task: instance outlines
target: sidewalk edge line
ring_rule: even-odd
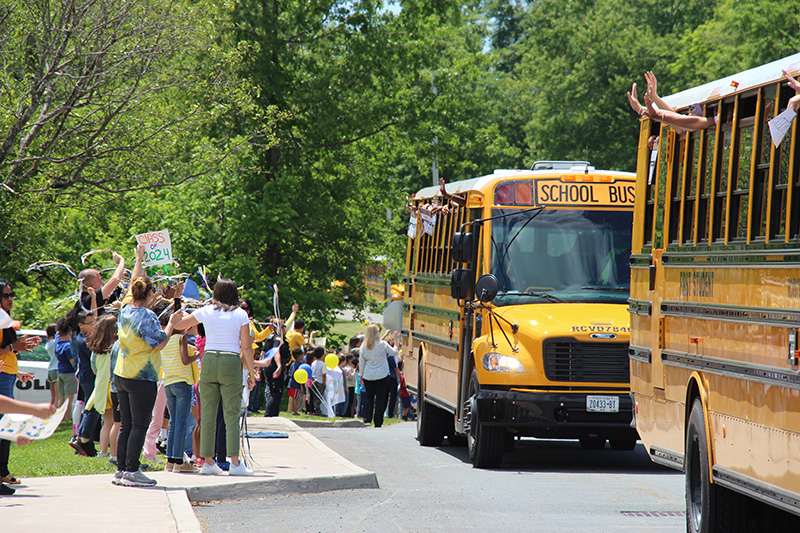
[[[166,493],[169,505],[176,527],[178,533],[202,533],[202,528],[192,508],[186,489],[182,488],[164,488]]]

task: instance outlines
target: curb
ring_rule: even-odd
[[[216,501],[246,499],[274,495],[297,494],[310,494],[335,490],[379,488],[377,478],[374,472],[367,472],[362,473],[344,474],[298,478],[290,478],[270,480],[257,480],[246,482],[227,484],[190,487],[186,489],[187,502],[202,503]]]
[[[367,426],[363,421],[359,419],[330,421],[309,419],[287,419],[302,428],[362,428]]]
[[[178,533],[202,533],[202,528],[194,512],[185,489],[165,489],[171,512],[175,521],[176,527]]]

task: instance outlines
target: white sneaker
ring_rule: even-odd
[[[204,463],[201,469],[200,474],[205,475],[218,475],[222,474],[223,470],[218,466],[214,463],[208,464],[210,463]]]
[[[244,462],[240,461],[239,465],[235,465],[231,464],[229,471],[229,476],[251,476],[254,474],[253,470],[247,468]]]

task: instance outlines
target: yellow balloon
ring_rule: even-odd
[[[335,354],[331,353],[326,356],[325,361],[326,366],[330,369],[333,369],[338,366],[339,362],[339,357]]]
[[[305,384],[308,379],[308,374],[306,370],[302,369],[297,369],[294,374],[293,376],[294,380],[300,384]]]

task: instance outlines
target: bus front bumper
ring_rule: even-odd
[[[639,438],[635,428],[631,425],[633,418],[633,405],[629,394],[625,392],[572,393],[568,392],[540,393],[481,389],[477,395],[478,416],[481,423],[490,426],[503,426],[513,428],[521,435],[541,438],[572,439],[591,436],[619,439]],[[591,412],[587,410],[587,396],[614,396],[619,398],[619,412]]]

